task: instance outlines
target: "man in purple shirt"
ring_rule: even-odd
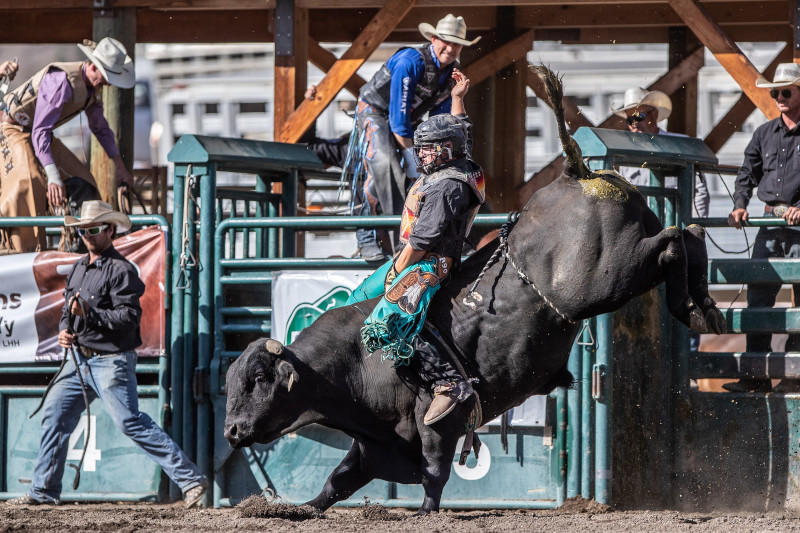
[[[98,199],[97,184],[89,171],[53,134],[53,130],[84,111],[90,128],[107,154],[115,163],[119,185],[126,186],[132,185],[132,177],[121,158],[114,134],[103,115],[102,86],[112,85],[122,88],[131,88],[135,80],[133,62],[120,42],[110,38],[104,38],[98,43],[87,41],[78,45],[89,61],[49,64],[3,98],[0,113],[0,153],[3,159],[0,169],[0,217],[47,215],[49,206],[51,211],[62,208],[73,190],[89,188],[88,199]],[[10,252],[31,252],[46,246],[44,229],[28,227],[0,229],[0,245]]]
[[[392,56],[360,91],[353,132],[342,178],[352,179],[352,210],[362,216],[401,214],[407,188],[418,176],[412,148],[413,144],[414,125],[427,113],[431,116],[450,113],[451,105],[452,74],[463,46],[471,46],[481,38],[466,41],[467,27],[463,18],[448,14],[434,27],[427,23],[419,24],[419,32],[431,43],[417,48],[403,48]],[[385,257],[375,229],[358,229],[357,236],[360,256],[368,261],[383,261]]]

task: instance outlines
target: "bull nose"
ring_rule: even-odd
[[[226,424],[224,430],[224,435],[226,439],[231,445],[235,446],[239,442],[240,438],[240,434],[238,426],[235,424]]]

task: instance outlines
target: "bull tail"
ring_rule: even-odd
[[[556,115],[559,138],[566,157],[564,170],[567,175],[581,179],[588,178],[591,174],[588,168],[583,163],[581,151],[577,143],[571,136],[566,126],[565,115],[562,100],[564,94],[562,80],[558,75],[541,64],[533,68],[543,83],[550,105]]]

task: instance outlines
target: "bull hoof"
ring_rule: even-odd
[[[706,310],[705,315],[705,320],[709,330],[716,334],[725,334],[727,331],[727,323],[723,314],[715,306]]]
[[[267,339],[265,346],[267,351],[277,356],[281,355],[283,351],[284,347],[280,342],[274,339]]]
[[[700,310],[695,307],[690,311],[689,318],[689,324],[691,329],[698,332],[703,333],[708,332],[708,326]]]

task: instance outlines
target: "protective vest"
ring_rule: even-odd
[[[445,72],[440,72],[429,46],[414,47],[423,57],[425,65],[424,73],[416,85],[410,116],[412,124],[421,119],[428,111],[449,98],[454,83],[453,79],[442,88],[439,87],[439,79]],[[385,64],[360,90],[360,98],[370,105],[377,111],[388,116],[390,96],[391,72]],[[447,67],[445,71],[449,76],[458,65],[457,61]],[[407,48],[401,48],[398,52]]]
[[[468,184],[478,199],[478,203],[471,209],[464,221],[463,231],[459,231],[460,242],[453,247],[458,251],[458,257],[450,257],[457,262],[460,258],[460,251],[464,238],[468,235],[475,217],[481,205],[485,199],[485,186],[484,173],[480,166],[467,158],[461,165],[445,167],[429,175],[423,175],[414,183],[407,196],[403,210],[400,231],[400,241],[407,245],[425,200],[426,192],[438,181],[444,179],[454,179]]]
[[[57,127],[68,121],[92,104],[100,100],[100,91],[95,91],[88,101],[88,89],[82,75],[82,68],[83,62],[56,62],[46,66],[24,83],[6,95],[3,99],[3,108],[25,131],[30,132],[33,125],[39,87],[44,76],[52,67],[64,71],[67,76],[67,80],[72,89],[72,98],[64,104],[55,125]]]

